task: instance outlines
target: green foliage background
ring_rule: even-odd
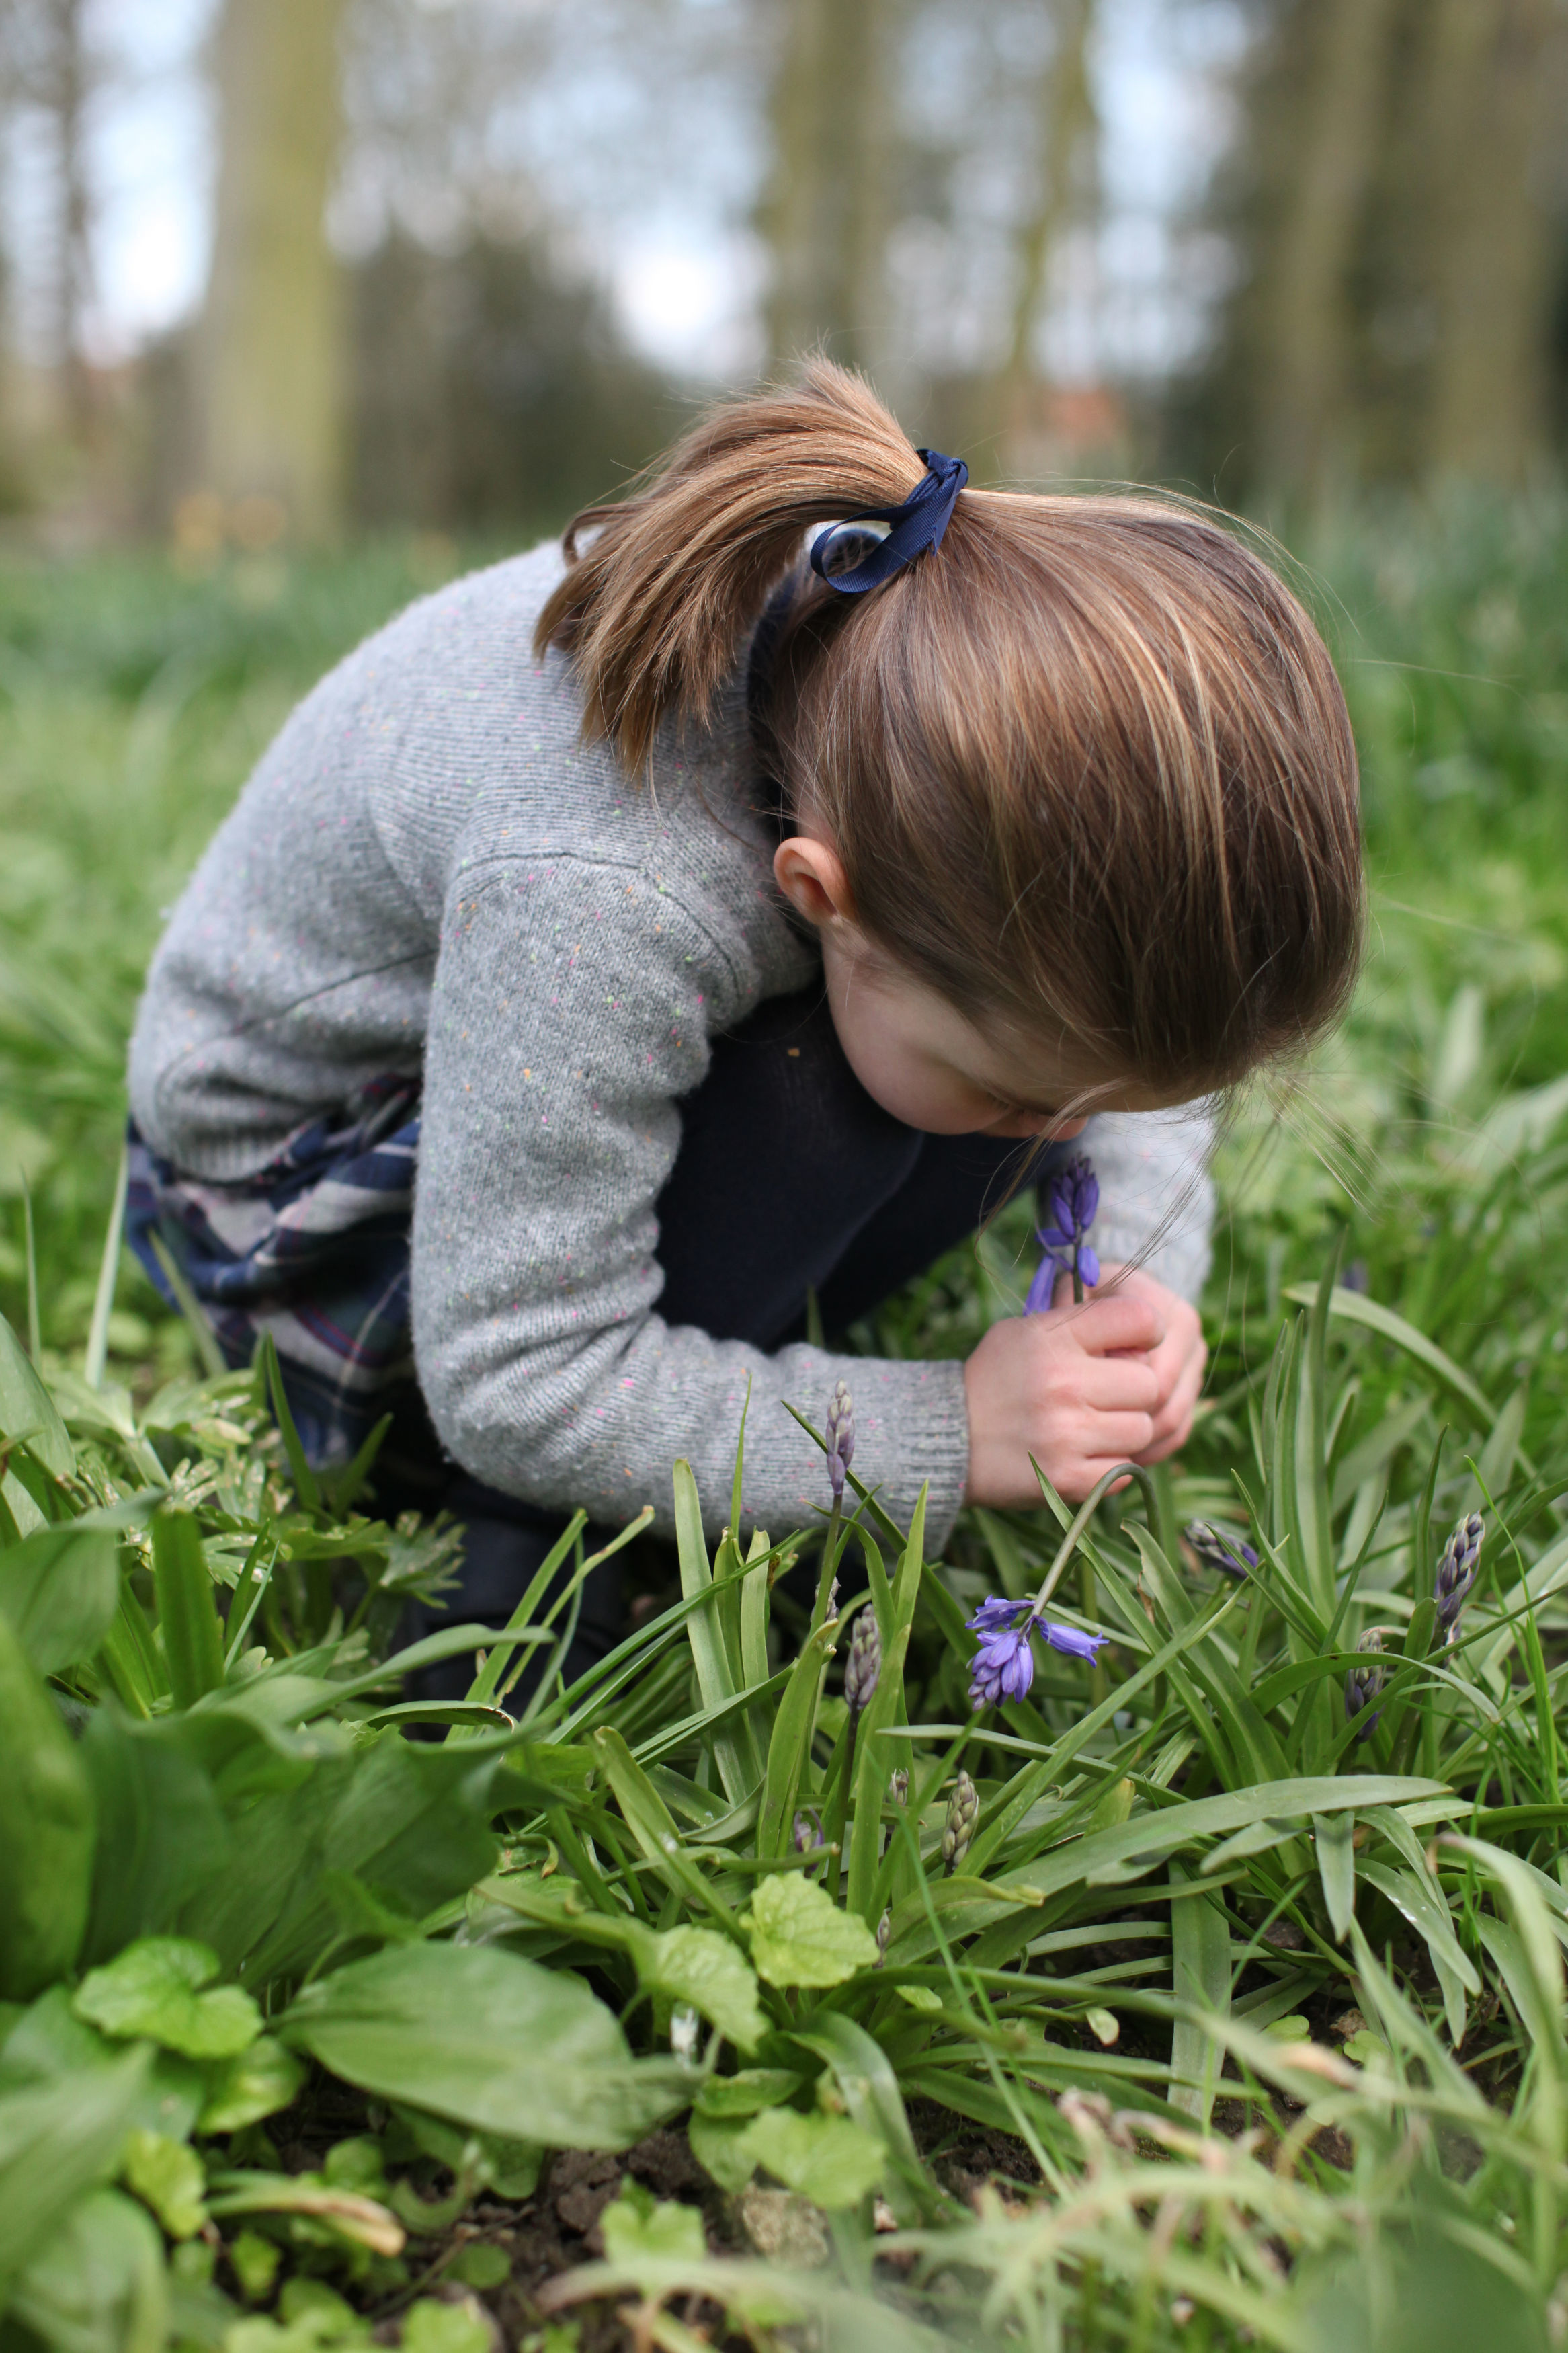
[[[409,2295],[402,2235],[428,2249],[479,2191],[524,2196],[546,2147],[620,2146],[693,2099],[668,2038],[688,2000],[742,2059],[695,2089],[691,2145],[723,2189],[763,2170],[833,2214],[833,2264],[804,2283],[710,2259],[684,2215],[623,2195],[593,2287],[713,2293],[759,2344],[808,2323],[825,2343],[1275,2344],[1287,2350],[1470,2342],[1477,2311],[1506,2342],[1545,2347],[1568,2327],[1568,2048],[1563,2036],[1564,1564],[1568,1052],[1568,505],[1540,501],[1370,510],[1321,529],[1303,575],[1339,654],[1363,746],[1373,899],[1371,955],[1352,1019],[1314,1065],[1236,1104],[1223,1152],[1207,1412],[1177,1473],[1098,1511],[1058,1556],[1065,1511],[966,1516],[942,1566],[873,1517],[844,1556],[847,1607],[865,1590],[883,1630],[883,1698],[850,1752],[839,1700],[816,1698],[834,1629],[768,1634],[765,1566],[708,1554],[676,1465],[684,1540],[658,1614],[605,1684],[547,1700],[520,1742],[498,1710],[508,1670],[494,1653],[452,1738],[414,1746],[383,1659],[399,1595],[440,1575],[439,1539],[365,1521],[366,1499],[291,1468],[253,1377],[205,1384],[191,1337],[124,1261],[100,1393],[81,1380],[123,1114],[122,1044],[159,916],[289,705],[332,659],[455,559],[394,541],[327,560],[245,559],[192,575],[151,555],[0,570],[0,1307],[37,1353],[69,1437],[12,1342],[0,1346],[6,1519],[0,1520],[0,1664],[13,1738],[52,1680],[79,1741],[61,1751],[45,1717],[25,1757],[69,1845],[73,1753],[96,1792],[100,1833],[70,1959],[68,1869],[0,2029],[0,2277],[11,2336],[84,2353],[195,2341],[254,2353],[363,2340],[367,2310],[400,2316],[405,2344],[448,2344]],[[1031,1591],[1059,1557],[1058,1607],[1115,1629],[1114,1677],[1051,1657],[1027,1704],[966,1735],[964,1609],[984,1590]],[[867,1345],[957,1352],[1019,1298],[1030,1268],[1022,1206],[880,1313]],[[912,2098],[1024,2139],[1047,2186],[1043,2200],[958,2208],[910,2137]],[[1457,1513],[1488,1512],[1487,1561],[1457,1650],[1429,1655],[1431,1561]],[[279,2170],[267,2120],[333,2076],[374,2103],[307,2175]],[[1340,1691],[1354,1638],[1374,1616],[1394,1625],[1384,1719],[1365,1744],[1346,1727]],[[1245,1590],[1193,1567],[1175,1532],[1194,1513],[1254,1530],[1266,1562]],[[975,1846],[956,1878],[940,1868],[944,1810],[961,1757],[980,1789]],[[808,1795],[842,1861],[793,1857],[792,1810]],[[348,1556],[372,1588],[346,1626],[331,1564]],[[881,1794],[896,1753],[914,1775],[908,1815]],[[569,2052],[571,2087],[507,2052]]]

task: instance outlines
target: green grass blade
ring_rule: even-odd
[[[213,1582],[206,1567],[198,1524],[191,1514],[163,1510],[151,1525],[154,1585],[164,1653],[174,1707],[183,1711],[222,1684],[224,1678],[223,1640]]]
[[[100,1265],[84,1363],[84,1377],[89,1388],[102,1388],[107,1363],[108,1330],[117,1284],[129,1180],[128,1152],[121,1147],[114,1193]]]

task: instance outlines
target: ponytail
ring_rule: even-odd
[[[826,361],[807,363],[799,386],[717,406],[689,431],[633,496],[579,512],[563,537],[569,570],[543,609],[535,635],[536,652],[555,646],[573,654],[584,702],[584,733],[609,739],[628,772],[646,765],[658,723],[671,708],[702,724],[773,586],[791,565],[810,525],[905,499],[924,475],[922,461],[865,381]]]

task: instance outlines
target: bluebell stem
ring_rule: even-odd
[[[1238,1539],[1231,1539],[1209,1523],[1194,1519],[1183,1528],[1183,1535],[1203,1563],[1237,1579],[1243,1578],[1258,1567],[1259,1556],[1255,1548]]]
[[[983,1639],[971,1665],[970,1704],[976,1710],[1005,1699],[1022,1700],[1032,1685],[1035,1666],[1030,1637],[1037,1632],[1053,1650],[1093,1662],[1110,1635],[1088,1632],[1044,1619],[1033,1603],[989,1596],[965,1623]]]
[[[1037,1238],[1046,1254],[1026,1297],[1025,1313],[1035,1313],[1049,1306],[1058,1271],[1071,1273],[1075,1303],[1081,1303],[1086,1288],[1097,1285],[1100,1276],[1100,1260],[1086,1238],[1099,1208],[1100,1187],[1089,1157],[1080,1154],[1047,1179],[1048,1220],[1037,1231]]]
[[[944,1875],[951,1875],[962,1867],[973,1838],[979,1810],[978,1793],[967,1770],[960,1769],[947,1811],[941,1845]]]
[[[1437,1624],[1449,1646],[1457,1640],[1461,1611],[1472,1587],[1484,1532],[1484,1520],[1480,1514],[1473,1513],[1458,1524],[1437,1562],[1435,1583]]]
[[[1375,1625],[1364,1630],[1356,1646],[1358,1654],[1368,1654],[1366,1665],[1351,1667],[1345,1680],[1345,1707],[1347,1722],[1352,1721],[1368,1702],[1382,1694],[1386,1673],[1382,1662],[1384,1638],[1392,1630]],[[1375,1711],[1358,1727],[1357,1742],[1368,1739],[1379,1721],[1381,1710]]]
[[[879,1676],[881,1659],[879,1632],[874,1609],[868,1606],[861,1609],[855,1620],[844,1671],[843,1693],[853,1722],[874,1694]]]
[[[836,1386],[829,1404],[826,1419],[827,1467],[835,1504],[842,1503],[846,1473],[853,1456],[855,1440],[853,1394],[842,1379]]]

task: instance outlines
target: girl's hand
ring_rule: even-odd
[[[1128,1458],[1149,1466],[1180,1450],[1190,1433],[1194,1410],[1200,1396],[1206,1362],[1206,1347],[1196,1309],[1142,1271],[1110,1264],[1103,1270],[1101,1285],[1089,1298],[1107,1297],[1113,1278],[1116,1296],[1143,1298],[1152,1303],[1165,1326],[1164,1339],[1145,1358],[1163,1384],[1162,1401],[1154,1413],[1154,1428],[1150,1448]],[[1064,1275],[1058,1283],[1053,1303],[1058,1308],[1071,1301],[1071,1278]]]
[[[1103,1286],[1081,1306],[1058,1304],[1046,1313],[998,1323],[984,1337],[964,1367],[971,1442],[966,1502],[1000,1508],[1029,1508],[1040,1502],[1031,1455],[1068,1502],[1080,1502],[1104,1472],[1122,1460],[1152,1464],[1178,1449],[1188,1434],[1206,1355],[1195,1310],[1151,1278],[1132,1271],[1108,1295]]]

